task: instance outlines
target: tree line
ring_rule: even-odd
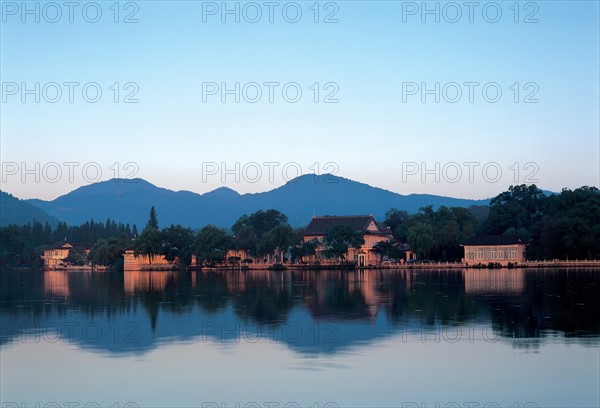
[[[136,225],[117,223],[109,218],[104,222],[88,221],[78,226],[68,226],[63,221],[53,229],[48,222],[42,223],[35,221],[21,226],[11,225],[0,228],[0,265],[13,267],[22,266],[36,267],[41,265],[40,257],[44,250],[50,246],[61,242],[78,243],[87,243],[92,244],[100,240],[106,240],[116,238],[131,241],[138,233]]]
[[[421,208],[417,214],[411,215],[404,211],[392,209],[386,213],[385,225],[391,227],[395,237],[402,242],[407,242],[421,259],[425,258],[437,260],[461,260],[463,252],[460,244],[475,234],[507,235],[519,237],[527,246],[527,259],[600,259],[600,190],[595,187],[581,187],[574,190],[564,189],[558,194],[546,194],[536,186],[523,184],[511,187],[491,200],[489,206],[470,207],[469,209],[440,207],[436,212],[430,206]]]
[[[147,256],[150,263],[158,256],[162,256],[169,261],[175,261],[183,268],[189,267],[194,256],[198,265],[212,266],[225,263],[251,262],[255,259],[272,264],[301,261],[307,256],[314,255],[319,244],[315,241],[303,242],[301,229],[295,229],[289,223],[286,215],[274,209],[258,211],[250,215],[244,214],[231,226],[231,233],[214,225],[208,225],[195,232],[180,225],[172,225],[163,229],[159,228],[158,217],[154,207],[151,207],[149,219],[139,238],[134,241],[132,247],[135,253]],[[324,256],[343,260],[349,246],[360,247],[364,242],[361,234],[344,225],[333,229],[321,245],[325,246]],[[120,239],[101,240],[92,247],[89,258],[92,263],[100,265],[114,265],[128,244]],[[235,250],[240,256],[227,257],[230,250]]]
[[[57,242],[85,242],[94,243],[88,258],[93,264],[120,267],[124,249],[131,248],[138,254],[147,255],[151,263],[157,255],[178,263],[182,267],[188,266],[195,255],[200,265],[212,265],[230,261],[249,263],[249,259],[227,259],[228,250],[236,250],[253,258],[272,263],[296,262],[314,254],[320,244],[324,256],[344,261],[348,247],[359,248],[364,242],[362,234],[346,226],[340,226],[333,229],[322,243],[302,241],[302,230],[290,226],[287,216],[276,210],[261,210],[249,215],[242,215],[228,231],[213,225],[208,225],[196,231],[179,225],[172,225],[160,230],[156,211],[153,206],[150,211],[148,222],[139,236],[136,225],[122,224],[109,219],[105,223],[90,221],[77,227],[60,223],[54,230],[47,224],[36,222],[21,226],[11,225],[0,229],[0,263],[5,266],[35,266],[40,264],[40,256],[44,248]],[[559,194],[547,195],[535,185],[517,185],[493,198],[489,206],[457,207],[440,207],[435,211],[432,206],[423,207],[415,214],[392,208],[385,215],[383,224],[391,229],[396,242],[381,242],[373,249],[383,258],[401,258],[407,246],[421,259],[456,261],[463,257],[462,243],[475,234],[496,234],[519,236],[527,245],[527,258],[532,259],[591,259],[600,257],[600,189],[593,187],[583,187],[573,190],[565,189]]]
[[[574,190],[564,189],[560,194],[546,195],[534,185],[521,185],[512,187],[491,200],[489,215],[480,227],[485,233],[514,235],[519,237],[529,244],[527,250],[529,259],[600,259],[600,190],[595,187],[581,187]]]

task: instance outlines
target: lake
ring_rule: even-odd
[[[146,272],[117,273],[16,270],[0,270],[0,397],[3,408],[112,407],[117,408],[158,407],[254,408],[295,407],[329,408],[342,407],[468,408],[600,407],[600,269],[461,269],[453,270]]]

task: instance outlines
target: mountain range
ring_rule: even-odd
[[[36,220],[43,224],[47,222],[54,228],[59,222],[59,220],[49,215],[45,211],[38,207],[23,200],[17,198],[8,193],[0,191],[0,227],[5,226],[10,224],[23,225]]]
[[[29,209],[26,214],[40,220],[42,216],[30,213],[30,206],[42,210],[49,217],[63,221],[70,225],[78,225],[91,219],[103,221],[109,218],[118,222],[135,224],[141,229],[146,224],[150,207],[155,206],[161,227],[176,224],[197,228],[210,224],[228,228],[243,214],[249,214],[261,209],[277,209],[288,216],[290,224],[295,227],[307,225],[313,215],[345,215],[374,214],[377,219],[383,219],[386,211],[393,207],[413,213],[423,206],[431,205],[435,208],[442,206],[454,206],[465,207],[489,204],[489,199],[472,200],[425,194],[403,195],[337,176],[326,174],[320,176],[304,175],[291,180],[279,187],[266,192],[241,194],[225,186],[204,194],[187,191],[174,191],[156,186],[142,179],[114,179],[85,186],[50,201],[36,199],[19,200],[22,206]],[[6,214],[2,211],[2,224],[22,223],[24,216],[13,219],[14,211]]]

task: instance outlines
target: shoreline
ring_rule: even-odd
[[[470,265],[460,262],[441,262],[400,264],[371,265],[362,267],[345,264],[274,264],[250,264],[233,266],[193,267],[187,267],[187,271],[201,270],[208,271],[231,271],[264,270],[282,271],[289,270],[310,270],[314,271],[323,270],[349,271],[364,270],[428,270],[451,269],[488,269],[545,268],[600,268],[600,260],[547,260],[539,261],[535,260],[507,265],[494,265],[486,264]],[[59,268],[40,268],[45,271],[64,271],[106,272],[112,269],[104,266],[68,266]],[[145,266],[133,269],[124,269],[123,272],[158,271],[183,271],[184,269],[162,266]]]
[[[250,264],[242,266],[219,266],[199,268],[193,267],[186,269],[189,271],[199,270],[210,271],[238,271],[261,270],[283,271],[290,270],[300,270],[317,271],[321,270],[342,271],[373,270],[429,270],[452,269],[509,269],[526,268],[530,269],[571,268],[600,268],[600,260],[581,260],[577,261],[555,260],[553,261],[529,261],[508,266],[490,266],[486,264],[476,265],[469,265],[459,262],[448,262],[417,264],[401,264],[379,265],[360,267],[353,267],[346,265],[295,264],[289,265],[284,265],[284,268],[273,268],[273,264]],[[163,271],[168,270],[163,268],[144,268],[140,269],[132,269],[124,270],[124,272],[153,271]]]

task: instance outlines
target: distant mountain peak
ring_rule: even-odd
[[[296,187],[300,186],[304,188],[312,186],[317,187],[334,187],[337,185],[348,185],[350,184],[363,186],[373,188],[375,188],[367,184],[359,182],[346,178],[334,175],[329,173],[319,175],[313,174],[305,174],[292,179],[279,188]]]
[[[326,182],[351,181],[351,180],[341,177],[335,175],[330,173],[327,173],[319,175],[310,173],[312,174],[304,174],[290,180],[285,184],[296,183],[319,182]]]
[[[118,178],[114,178],[107,180],[82,186],[67,194],[86,195],[109,194],[123,195],[130,192],[153,191],[171,192],[171,190],[159,187],[141,178],[128,179]]]
[[[289,181],[283,186],[280,188],[284,188],[288,186],[303,189],[319,189],[319,191],[338,191],[342,190],[347,192],[351,190],[354,191],[375,191],[384,192],[400,196],[404,196],[404,195],[379,187],[372,186],[368,184],[332,174],[328,173],[319,175],[309,174],[300,176]]]
[[[207,198],[235,198],[240,196],[240,194],[236,191],[228,187],[220,187],[218,188],[213,190],[206,193],[202,194],[202,197]]]

